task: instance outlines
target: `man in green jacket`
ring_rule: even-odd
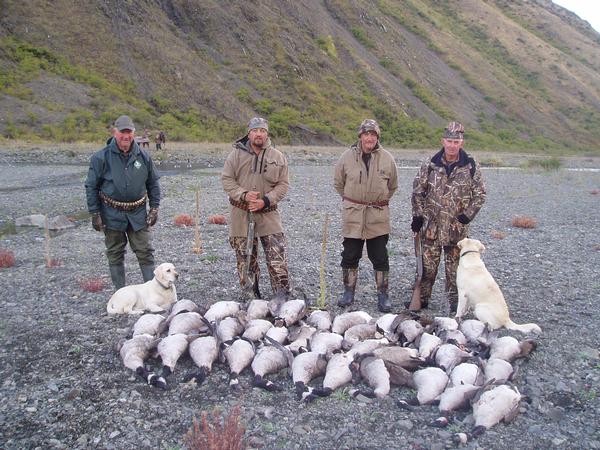
[[[390,312],[391,306],[388,290],[389,261],[387,247],[390,230],[390,222],[389,201],[398,187],[397,170],[393,156],[379,145],[380,127],[375,120],[365,119],[359,127],[358,134],[359,140],[342,154],[335,167],[334,187],[343,199],[343,248],[341,265],[343,274],[344,294],[337,304],[343,308],[353,303],[358,276],[358,268],[365,241],[368,255],[374,269],[378,301],[378,309],[382,312]]]
[[[142,150],[134,140],[135,128],[132,120],[128,116],[122,115],[114,122],[113,137],[103,149],[92,155],[85,185],[88,210],[92,216],[92,225],[95,230],[104,232],[107,257],[112,281],[116,290],[125,285],[124,257],[128,241],[137,258],[145,282],[154,278],[154,250],[150,241],[149,228],[157,222],[160,197],[159,175],[148,152]],[[148,202],[150,208],[148,212],[146,206]]]
[[[235,250],[240,284],[245,295],[260,298],[259,281],[259,268],[256,257],[258,250],[257,238],[260,238],[264,251],[273,293],[278,300],[285,300],[289,295],[289,277],[283,228],[278,208],[278,204],[287,193],[289,187],[288,164],[284,155],[272,145],[269,137],[267,119],[256,117],[250,120],[247,134],[233,144],[233,150],[226,159],[221,179],[223,187],[229,198],[231,217],[229,232],[230,245]],[[254,222],[254,238],[250,266],[246,272],[252,274],[252,280],[245,280],[243,275],[247,259],[248,220],[251,215]]]
[[[460,256],[460,250],[456,244],[468,235],[469,224],[474,218],[485,202],[486,193],[480,168],[473,158],[463,150],[464,140],[464,126],[458,122],[450,122],[445,129],[442,140],[443,148],[429,160],[423,163],[413,182],[412,203],[412,219],[411,228],[414,233],[421,233],[422,238],[423,268],[423,275],[421,283],[421,306],[427,308],[443,250],[445,258],[446,292],[451,313],[455,313],[458,302],[458,294],[456,284],[456,273]]]

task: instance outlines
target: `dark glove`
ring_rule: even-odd
[[[158,208],[150,208],[149,213],[148,211],[147,219],[146,221],[148,226],[154,226],[156,223],[158,219]]]
[[[94,213],[92,216],[92,226],[94,230],[99,231],[104,231],[105,227],[102,220],[100,213]]]
[[[422,216],[413,216],[411,224],[411,228],[414,233],[418,233],[421,230],[424,220]]]
[[[461,214],[457,216],[457,220],[462,224],[468,224],[471,220],[466,215],[461,213]]]

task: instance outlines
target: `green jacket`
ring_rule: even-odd
[[[429,160],[423,163],[413,182],[412,203],[412,215],[424,217],[424,223],[422,232],[427,239],[438,241],[440,245],[454,245],[468,235],[468,224],[463,224],[457,220],[457,216],[464,214],[472,221],[485,202],[486,193],[481,171],[474,159],[461,149],[459,153],[459,160],[454,164],[448,167],[443,163],[442,157],[444,153],[443,149]]]
[[[132,202],[141,198],[147,193],[150,207],[159,208],[160,196],[159,175],[149,154],[143,150],[134,142],[127,158],[119,149],[112,138],[103,149],[93,154],[91,158],[87,178],[85,183],[88,211],[92,213],[100,212],[104,223],[107,228],[120,231],[125,231],[130,223],[135,232],[146,227],[146,203],[132,211],[123,211],[104,205],[99,196],[100,190],[109,197],[117,201]]]

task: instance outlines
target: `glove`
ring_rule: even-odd
[[[99,231],[104,231],[105,227],[102,220],[100,213],[94,213],[92,216],[92,226],[94,230]]]
[[[457,216],[457,220],[462,224],[468,224],[471,220],[466,215],[461,213],[461,214]]]
[[[147,219],[146,221],[148,226],[154,226],[156,223],[158,219],[158,208],[150,208],[149,213],[148,211]]]
[[[414,233],[418,233],[421,230],[423,223],[424,220],[422,216],[413,216],[411,224],[411,228]]]

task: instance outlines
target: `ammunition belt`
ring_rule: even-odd
[[[237,201],[229,197],[229,201],[231,205],[240,209],[247,211],[249,211],[249,203],[244,201]],[[258,214],[266,213],[277,210],[277,205],[275,204],[261,210],[257,211],[253,211],[253,213],[260,213]]]
[[[115,209],[122,211],[132,211],[138,208],[146,203],[147,198],[147,194],[144,194],[144,196],[138,200],[131,202],[118,201],[108,196],[100,190],[99,194],[101,201],[106,205]]]
[[[389,204],[389,200],[385,200],[370,202],[364,202],[362,201],[349,198],[350,197],[342,196],[343,200],[344,200],[354,203],[374,207],[379,207],[388,206]]]

